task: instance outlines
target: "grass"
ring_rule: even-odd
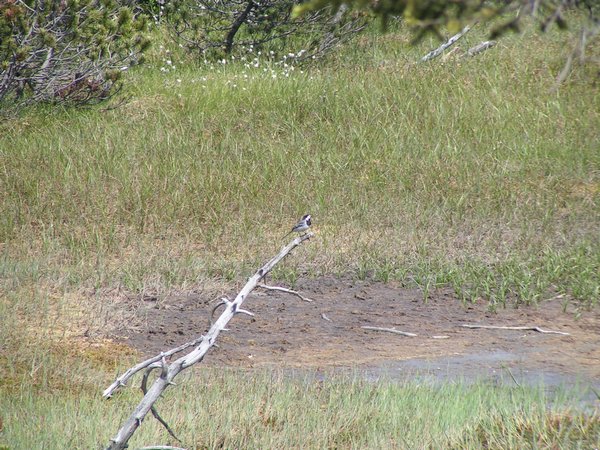
[[[291,223],[307,211],[314,215],[317,237],[277,268],[273,277],[293,283],[300,277],[343,274],[420,287],[425,302],[436,288],[449,285],[463,302],[485,299],[492,309],[522,304],[536,304],[560,294],[579,305],[579,314],[597,306],[600,296],[600,139],[600,96],[590,69],[578,69],[558,91],[553,84],[567,54],[563,35],[528,31],[504,37],[496,47],[471,60],[455,58],[419,66],[413,63],[438,43],[430,39],[410,48],[410,36],[402,30],[382,36],[367,33],[318,66],[294,68],[254,55],[248,60],[214,65],[191,61],[176,48],[155,47],[147,65],[129,73],[128,101],[114,110],[35,108],[0,127],[0,448],[98,448],[130,409],[130,393],[104,404],[93,394],[132,353],[99,338],[130,320],[119,301],[124,295],[230,288],[278,250]],[[437,386],[374,384],[336,379],[330,382],[284,381],[273,374],[243,375],[251,387],[241,392],[235,375],[214,373],[171,394],[160,408],[189,444],[201,448],[283,448],[300,446],[300,435],[313,448],[434,448],[590,448],[599,438],[598,418],[580,415],[572,401],[550,403],[539,390],[501,388],[482,384]],[[165,441],[167,436],[154,424],[146,423],[134,442]],[[458,43],[464,50],[485,37],[484,31],[475,29]]]
[[[198,371],[164,397],[158,404],[159,411],[179,436],[186,448],[467,448],[593,448],[600,438],[600,417],[581,414],[578,402],[582,391],[560,391],[550,399],[542,387],[534,389],[492,385],[481,382],[472,384],[452,383],[437,386],[381,380],[376,383],[367,382],[351,376],[333,375],[319,382],[312,373],[292,378],[280,372],[249,372],[216,369]],[[0,443],[12,449],[68,448],[99,449],[105,444],[129,412],[138,392],[128,390],[109,402],[87,392],[65,398],[46,393],[33,394],[29,389],[0,396],[0,406],[4,422]],[[148,417],[129,444],[133,448],[154,443],[177,445],[153,418]]]
[[[112,111],[35,111],[2,127],[0,162],[3,199],[0,220],[3,271],[8,279],[31,278],[30,267],[36,268],[38,277],[60,286],[102,287],[121,285],[135,292],[158,287],[169,289],[201,284],[206,278],[243,279],[244,273],[274,252],[290,222],[308,210],[316,219],[317,239],[296,262],[290,261],[279,275],[292,279],[300,274],[348,273],[407,281],[426,279],[434,285],[448,282],[467,297],[532,302],[558,290],[591,305],[598,302],[599,157],[597,130],[600,124],[597,88],[587,80],[574,79],[558,91],[552,91],[554,76],[565,56],[560,35],[540,36],[532,32],[506,38],[495,49],[478,58],[417,66],[410,63],[436,43],[428,41],[412,49],[402,33],[380,38],[368,35],[320,68],[291,71],[260,59],[258,68],[237,63],[213,67],[186,62],[167,73],[159,72],[160,50],[154,65],[131,74],[131,102]],[[461,45],[473,44],[482,35],[472,34]],[[572,274],[573,261],[587,270]]]

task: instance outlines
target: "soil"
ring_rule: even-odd
[[[243,305],[256,316],[239,315],[230,322],[230,331],[219,335],[219,348],[212,350],[204,365],[254,368],[265,367],[315,369],[363,370],[365,374],[377,376],[383,372],[394,377],[427,375],[437,378],[487,378],[521,380],[542,379],[545,383],[555,384],[579,380],[597,385],[600,378],[600,312],[596,309],[576,314],[575,307],[559,297],[543,301],[537,306],[510,306],[491,312],[487,301],[464,305],[448,290],[437,290],[426,303],[420,291],[389,284],[340,278],[323,278],[298,282],[296,290],[315,301],[309,303],[289,294],[271,291],[255,291]],[[186,295],[132,302],[136,317],[143,326],[131,327],[121,333],[127,343],[149,357],[196,338],[208,329],[208,318],[216,301],[201,295]],[[544,329],[569,333],[564,335],[517,330],[466,329],[462,324],[482,324],[504,326],[537,326]],[[417,334],[411,337],[380,331],[364,330],[363,326],[391,328]]]

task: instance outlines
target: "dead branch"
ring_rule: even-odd
[[[152,446],[148,447],[145,447],[137,449],[138,450],[186,450],[186,449],[178,447],[166,446]]]
[[[410,337],[415,337],[419,335],[413,333],[401,331],[394,328],[385,328],[369,326],[362,326],[361,328],[366,330],[379,331],[388,332],[405,336]]]
[[[333,322],[332,321],[327,315],[324,314],[326,313],[322,313],[321,315],[322,319],[323,319],[329,322]]]
[[[444,43],[439,47],[437,49],[433,50],[423,57],[421,58],[421,62],[425,62],[433,59],[441,55],[444,51],[455,43],[463,36],[470,31],[473,25],[468,25],[464,27],[461,31],[450,38]]]
[[[294,295],[298,297],[302,300],[308,302],[313,302],[313,300],[306,297],[305,297],[298,292],[293,290],[281,287],[275,286],[271,286],[263,284],[260,284],[256,286],[258,287],[267,290],[279,291],[287,293]]]
[[[110,398],[116,390],[117,390],[121,387],[126,386],[127,381],[135,374],[143,369],[151,367],[154,368],[158,368],[162,365],[156,364],[164,358],[171,356],[188,348],[199,344],[204,338],[204,336],[200,336],[199,338],[184,344],[178,347],[162,353],[146,360],[129,369],[122,375],[115,380],[103,393],[103,398]]]
[[[484,325],[480,325],[462,324],[461,327],[473,329],[488,329],[511,330],[524,330],[535,331],[541,333],[551,334],[570,335],[569,333],[559,331],[545,330],[539,327],[535,326],[502,326]]]
[[[175,378],[180,372],[203,360],[208,351],[213,347],[220,332],[226,330],[226,326],[237,313],[252,315],[252,313],[241,308],[251,291],[255,289],[263,278],[286,256],[297,246],[314,236],[311,232],[294,239],[250,278],[233,301],[222,299],[226,307],[218,319],[214,322],[206,334],[191,342],[185,344],[175,349],[164,352],[137,365],[130,369],[107,389],[103,392],[103,396],[108,398],[134,374],[144,369],[149,371],[155,368],[162,368],[161,373],[146,392],[143,398],[116,434],[111,440],[107,450],[122,450],[126,448],[129,440],[140,425],[145,417],[168,386],[172,385]],[[167,357],[193,345],[198,345],[191,352],[170,363],[165,362]]]
[[[151,411],[152,415],[164,426],[167,431],[174,439],[180,443],[182,442],[175,434],[168,424],[160,415],[154,406],[152,406]],[[147,382],[150,374],[155,368],[151,367],[147,368],[143,376],[141,384],[141,388],[143,395],[147,395]],[[163,358],[161,361],[163,370],[165,370],[166,364],[166,360]]]
[[[472,57],[490,48],[494,47],[497,43],[496,41],[492,40],[490,41],[484,41],[477,45],[472,47],[467,51],[466,56]]]

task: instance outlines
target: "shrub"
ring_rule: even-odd
[[[0,104],[3,112],[13,111],[24,105],[37,102],[53,102],[83,104],[107,99],[117,91],[122,72],[140,60],[141,54],[149,45],[149,41],[144,35],[146,24],[145,16],[139,14],[135,15],[130,8],[115,0],[5,0],[0,5]]]

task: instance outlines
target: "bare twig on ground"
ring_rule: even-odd
[[[511,330],[525,330],[534,331],[542,333],[550,334],[571,335],[568,333],[559,331],[545,330],[539,327],[535,326],[502,326],[484,325],[480,325],[462,324],[461,327],[473,329],[488,329]]]
[[[421,58],[421,62],[429,61],[441,55],[444,51],[455,43],[463,36],[470,31],[475,24],[471,25],[466,25],[461,31],[450,38],[444,43],[439,47],[437,49],[433,50],[423,57]]]
[[[307,302],[313,302],[313,300],[303,296],[299,292],[289,289],[277,286],[271,286],[263,284],[258,284],[257,287],[262,289],[269,290],[278,291],[288,293],[294,295]]]
[[[158,445],[160,446],[155,446],[145,447],[137,449],[138,450],[186,450],[186,449],[178,447],[168,446],[162,446]]]
[[[251,291],[255,289],[263,278],[286,256],[298,245],[314,236],[311,232],[301,236],[297,237],[287,245],[274,257],[256,272],[248,281],[233,301],[222,299],[225,308],[218,319],[213,323],[207,333],[195,340],[151,358],[133,367],[115,381],[109,388],[104,391],[103,396],[108,398],[132,376],[139,371],[146,369],[147,374],[154,369],[161,369],[160,375],[146,391],[144,386],[145,395],[129,418],[124,423],[116,435],[110,442],[107,450],[122,450],[126,448],[129,440],[140,425],[147,413],[151,411],[155,403],[169,385],[173,385],[175,377],[182,371],[203,360],[208,351],[213,347],[220,332],[226,330],[226,326],[235,315],[239,314],[254,315],[250,312],[241,308]],[[193,345],[197,345],[195,349],[170,363],[166,362],[166,356],[174,354]]]
[[[493,47],[497,44],[497,42],[493,40],[489,41],[485,41],[475,46],[474,46],[467,51],[466,56],[472,57],[484,51]]]
[[[324,314],[326,313],[322,313],[321,316],[323,319],[329,322],[333,322],[332,321],[327,315]]]
[[[379,331],[388,332],[405,336],[410,337],[415,337],[419,335],[413,333],[401,331],[394,328],[387,328],[368,326],[362,326],[361,328],[366,330]]]

